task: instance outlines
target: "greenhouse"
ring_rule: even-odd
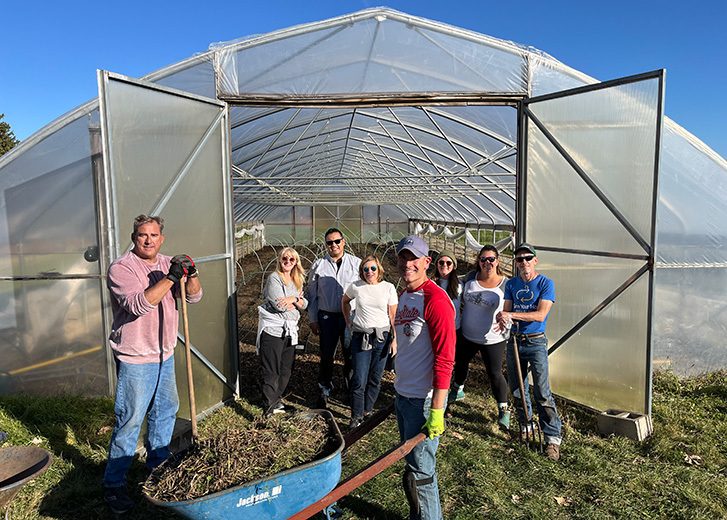
[[[138,79],[99,70],[99,96],[43,128],[0,159],[0,392],[111,394],[114,388],[114,362],[109,348],[110,306],[105,273],[111,261],[131,247],[131,225],[137,213],[160,214],[167,220],[165,253],[186,252],[195,258],[204,277],[205,297],[190,317],[198,411],[207,411],[237,392],[239,374],[235,298],[238,257],[253,237],[266,244],[316,245],[330,225],[341,228],[351,242],[386,244],[412,232],[420,234],[432,244],[448,240],[466,257],[488,240],[503,248],[524,239],[538,248],[541,270],[554,280],[559,294],[548,325],[552,386],[558,395],[596,410],[618,409],[650,413],[651,373],[658,365],[689,374],[727,367],[727,306],[722,295],[727,291],[727,162],[665,115],[665,71],[655,71],[600,83],[536,49],[381,7],[212,46],[206,52]]]

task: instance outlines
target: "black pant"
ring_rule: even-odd
[[[503,373],[503,369],[506,341],[499,342],[494,344],[482,345],[475,343],[465,338],[460,334],[457,339],[454,373],[454,382],[459,386],[464,384],[468,374],[470,362],[479,351],[485,364],[493,395],[498,403],[508,403],[508,385]]]
[[[265,397],[268,411],[279,404],[288,385],[292,370],[295,357],[295,348],[292,344],[290,336],[276,337],[263,331],[260,338],[260,349],[259,349],[263,380],[262,390]]]
[[[320,336],[320,360],[319,376],[318,380],[319,384],[329,389],[332,389],[332,379],[334,359],[339,340],[342,346],[344,361],[344,383],[346,390],[348,390],[352,372],[350,345],[345,345],[345,337],[346,323],[343,313],[337,313],[322,311],[318,311],[318,318],[317,322],[319,326]]]

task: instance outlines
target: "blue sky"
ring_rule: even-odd
[[[231,40],[380,5],[538,48],[574,68],[602,81],[665,67],[667,71],[665,113],[727,159],[727,134],[723,128],[727,115],[727,2],[714,0],[692,2],[621,0],[600,1],[528,0],[513,2],[436,0],[373,2],[364,0],[312,1],[269,0],[261,2],[219,0],[215,2],[128,0],[122,1],[13,2],[2,8],[2,40],[4,48],[0,61],[0,110],[20,140],[27,137],[57,117],[96,96],[96,68],[138,77],[207,49],[210,43]]]

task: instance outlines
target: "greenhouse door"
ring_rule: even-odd
[[[550,374],[554,393],[598,410],[616,409],[650,414],[651,396],[651,317],[655,251],[658,166],[663,106],[664,70],[523,100],[520,122],[521,156],[518,196],[518,238],[533,244],[538,251],[538,270],[555,281],[557,300],[548,319]]]
[[[163,254],[189,254],[198,265],[204,292],[202,302],[189,306],[189,332],[193,355],[193,371],[198,415],[228,398],[237,390],[237,344],[235,334],[233,234],[229,169],[228,112],[226,104],[99,70],[98,78],[104,162],[104,173],[98,187],[101,221],[100,229],[105,230],[102,256],[107,264],[130,249],[134,218],[139,214],[160,215],[165,219]],[[179,417],[189,418],[184,349],[179,341],[175,356],[180,402]],[[107,329],[110,323],[108,313],[108,294],[105,294]],[[180,316],[180,340],[183,336],[183,324]]]

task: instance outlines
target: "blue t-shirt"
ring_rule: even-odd
[[[514,277],[507,282],[504,293],[504,300],[508,300],[512,301],[512,312],[533,312],[537,310],[540,300],[547,300],[555,302],[555,290],[553,281],[542,274],[538,274],[533,280],[526,282],[519,276]],[[546,328],[547,316],[543,322],[531,322],[514,320],[512,332],[530,334],[544,332]]]

